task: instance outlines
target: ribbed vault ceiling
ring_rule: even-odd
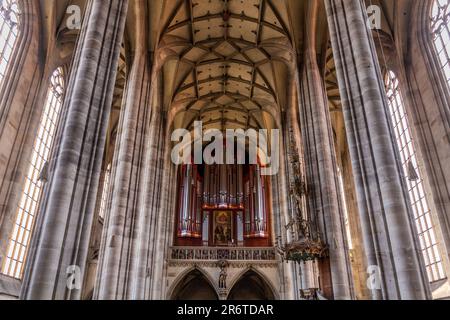
[[[155,53],[155,63],[162,56],[164,81],[164,102],[170,117],[176,114],[175,127],[188,127],[195,120],[201,119],[210,127],[222,128],[259,127],[275,127],[281,111],[285,106],[288,74],[286,66],[294,61],[293,45],[300,55],[302,51],[303,7],[306,0],[150,0],[142,10],[147,10],[149,33],[149,50]],[[65,21],[67,17],[66,8],[70,5],[85,7],[86,0],[39,0],[41,8],[43,47],[51,49],[56,41],[61,59],[71,55],[79,30],[68,30]],[[384,11],[383,24],[384,32],[394,31],[396,25],[402,30],[408,30],[411,0],[387,1],[371,0],[368,4],[380,4]],[[340,111],[340,100],[331,48],[323,47],[326,52],[326,84],[331,111]],[[115,93],[114,110],[118,110],[121,103],[121,95],[125,74],[120,71]],[[132,40],[134,24],[128,20],[125,41],[131,50],[135,45]],[[136,1],[130,1],[130,6],[136,5]],[[125,60],[122,52],[121,67]],[[335,116],[341,112],[332,112]]]
[[[167,6],[167,20],[163,28],[160,45],[160,55],[168,58],[164,68],[166,104],[176,115],[176,126],[189,128],[195,120],[202,120],[205,129],[212,128],[222,129],[229,128],[270,128],[275,126],[275,119],[285,100],[288,74],[288,64],[292,63],[295,57],[292,47],[285,1],[257,0],[182,0]]]

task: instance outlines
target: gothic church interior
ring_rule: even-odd
[[[0,0],[0,300],[450,300],[450,42],[450,0]],[[195,138],[179,145],[184,161],[176,164],[173,156],[179,139],[174,139],[174,131]],[[219,163],[198,159],[193,150],[231,161]],[[235,136],[225,135],[230,131],[244,133],[243,143],[234,145]]]

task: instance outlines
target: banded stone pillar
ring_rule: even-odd
[[[306,179],[304,148],[304,144],[301,136],[299,112],[299,82],[298,73],[296,72],[297,68],[294,69],[295,74],[291,75],[291,80],[289,84],[290,93],[288,97],[288,111],[284,119],[283,133],[284,155],[282,163],[285,164],[288,183],[290,185],[294,183],[296,178]],[[290,266],[294,273],[294,279],[297,280],[297,292],[294,294],[300,298],[300,289],[306,289],[317,288],[315,280],[317,278],[312,267],[312,262],[310,261],[296,266]],[[299,212],[297,212],[297,205],[293,202],[297,200],[288,201],[289,208],[289,212],[282,217],[285,225],[291,221],[295,221]],[[292,163],[294,151],[298,156],[302,167],[295,170]],[[288,242],[292,241],[293,230],[282,228],[286,231],[284,235]],[[308,219],[307,208],[302,214],[304,219]],[[272,203],[280,203],[276,197]],[[289,196],[292,198],[291,191],[290,189]],[[295,176],[300,174],[300,178]],[[282,171],[279,175],[283,175]],[[306,206],[306,198],[304,203]],[[273,210],[277,207],[276,205]]]
[[[128,0],[89,0],[84,21],[76,51],[64,105],[67,115],[62,131],[61,141],[56,152],[56,158],[47,187],[48,195],[40,209],[40,214],[37,222],[26,269],[24,282],[21,294],[21,299],[79,299],[81,295],[81,282],[84,276],[91,228],[105,143],[105,138],[113,96],[113,92],[128,6]]]
[[[314,267],[312,260],[302,264],[297,268],[300,270],[300,286],[302,290],[308,289],[317,288],[315,280]]]
[[[393,134],[390,130],[388,108],[384,87],[371,33],[367,26],[367,15],[362,0],[325,0],[326,8],[335,60],[354,175],[359,210],[368,264],[372,273],[369,277],[373,299],[425,299],[429,297],[428,286],[420,256],[420,250],[416,239],[414,226],[409,212],[407,195],[402,186],[402,177],[401,169],[396,159],[396,146]]]
[[[157,180],[160,184],[154,186],[162,191],[156,191],[156,196],[154,200],[156,227],[153,232],[154,238],[152,245],[153,261],[152,271],[150,280],[151,284],[151,299],[170,299],[167,296],[167,286],[168,276],[167,272],[168,260],[170,259],[169,252],[170,246],[173,245],[173,236],[175,233],[176,222],[174,212],[176,212],[176,206],[177,186],[176,166],[172,163],[171,156],[171,148],[172,144],[169,141],[171,133],[165,131],[165,123],[161,121],[161,126],[164,130],[163,141],[161,145],[164,151],[162,154],[163,159],[159,165],[158,163],[156,172]]]
[[[176,203],[175,199],[176,195],[167,186],[168,181],[176,185],[176,180],[172,163],[170,159],[170,147],[169,136],[163,116],[163,83],[162,74],[154,73],[152,89],[151,117],[144,162],[145,171],[141,186],[142,190],[142,204],[140,208],[139,225],[143,226],[139,230],[138,239],[140,245],[136,252],[137,259],[136,274],[134,278],[134,287],[133,299],[164,299],[164,297],[155,293],[162,291],[156,289],[156,282],[161,280],[162,274],[157,272],[165,262],[165,246],[158,243],[158,234],[168,241],[172,239],[166,229],[161,226],[161,222],[175,226],[172,215],[174,211],[170,209],[162,210],[165,198],[169,198],[171,203]]]
[[[328,104],[325,94],[324,81],[320,73],[317,62],[316,45],[315,41],[317,14],[319,2],[311,1],[308,6],[307,18],[307,33],[306,50],[304,54],[304,63],[301,81],[300,117],[302,124],[303,141],[305,142],[305,154],[307,170],[307,180],[309,184],[309,209],[321,232],[322,238],[329,246],[330,271],[333,298],[337,300],[350,299],[352,295],[351,273],[349,260],[348,247],[346,242],[343,206],[339,191],[339,184],[335,149]]]
[[[130,277],[133,273],[131,268],[135,265],[131,261],[137,257],[132,253],[136,246],[137,229],[141,226],[138,222],[140,199],[139,186],[143,167],[144,149],[146,143],[144,134],[148,124],[147,120],[150,113],[150,80],[151,66],[147,51],[147,35],[145,0],[138,0],[130,4],[130,30],[133,23],[133,41],[132,63],[127,83],[123,108],[119,124],[118,135],[118,141],[115,152],[115,175],[112,181],[112,196],[110,210],[106,217],[101,256],[101,264],[97,275],[98,293],[96,298],[103,300],[121,300],[130,298],[132,289]]]
[[[284,137],[280,142],[280,146],[279,150],[281,155],[284,156],[280,161],[279,171],[277,175],[270,177],[274,182],[272,185],[272,191],[276,198],[274,197],[276,205],[272,205],[273,215],[277,220],[277,223],[281,224],[281,234],[277,234],[277,236],[281,236],[282,241],[285,243],[290,243],[293,239],[292,231],[285,228],[291,221],[291,208],[289,198],[290,194],[288,177],[289,173],[289,166],[288,162],[289,156],[289,138],[286,136],[289,135],[287,124],[281,128]],[[282,280],[283,299],[292,300],[297,296],[298,292],[295,292],[295,286],[294,282],[297,275],[294,262],[291,261],[282,265],[279,271],[280,277]]]
[[[363,243],[362,233],[357,202],[351,161],[348,149],[346,145],[344,154],[341,153],[339,162],[342,169],[342,180],[344,189],[347,213],[351,239],[347,239],[352,242],[351,257],[351,262],[355,299],[360,300],[367,300],[371,298],[367,285],[367,266]]]

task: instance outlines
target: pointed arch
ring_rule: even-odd
[[[173,300],[218,300],[219,296],[217,292],[217,287],[213,284],[214,282],[208,275],[208,274],[198,267],[193,267],[186,270],[177,277],[167,294],[168,299]]]
[[[1,32],[0,51],[0,85],[3,85],[3,81],[8,71],[11,60],[14,56],[14,52],[17,44],[21,29],[21,9],[18,0],[5,0],[0,3],[0,28]]]
[[[278,300],[279,298],[277,294],[277,291],[274,286],[268,278],[263,274],[254,268],[250,267],[241,272],[238,276],[235,277],[233,282],[229,286],[230,290],[229,291],[228,300]]]
[[[442,74],[450,90],[450,21],[449,23],[450,15],[450,0],[434,0],[431,10],[430,19],[430,26],[436,57],[440,65]]]

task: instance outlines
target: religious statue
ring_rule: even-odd
[[[224,290],[228,289],[227,288],[227,274],[226,269],[227,265],[226,261],[221,261],[219,264],[221,271],[219,277],[219,289]]]

